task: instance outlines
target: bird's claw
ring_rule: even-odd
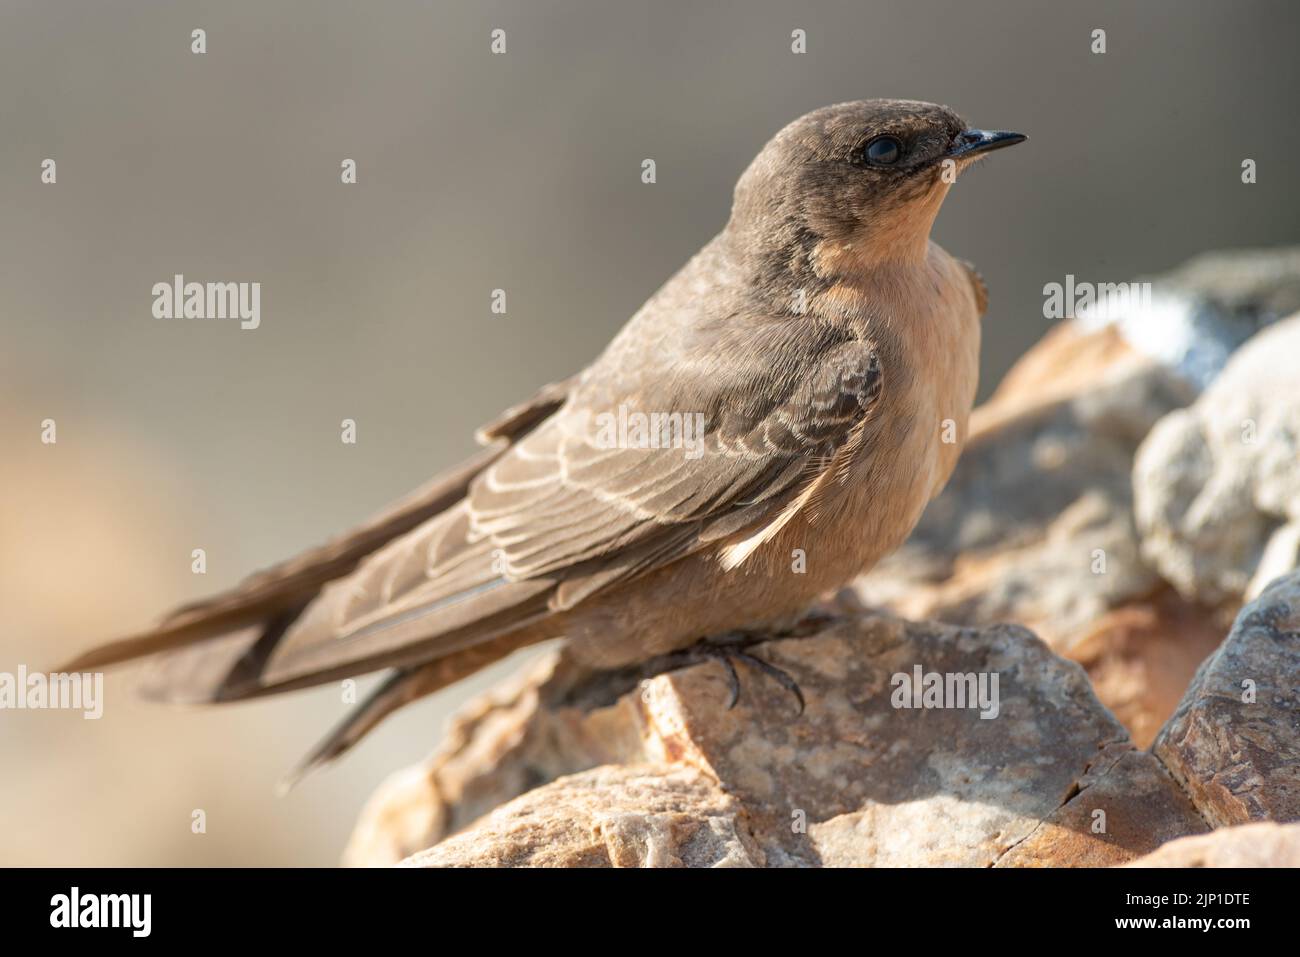
[[[712,640],[704,640],[689,648],[664,656],[663,667],[656,673],[664,673],[708,661],[716,661],[723,666],[727,680],[729,693],[726,709],[731,711],[739,701],[741,690],[740,680],[734,664],[738,659],[769,676],[794,697],[797,704],[797,714],[802,715],[806,706],[805,698],[797,682],[788,672],[744,650],[747,645],[755,642],[755,637],[735,632]]]
[[[806,703],[802,692],[796,680],[786,671],[764,660],[745,652],[737,652],[735,657],[746,662],[771,677],[794,697],[797,703],[797,714],[802,715],[806,707]],[[737,681],[734,688],[732,700],[728,707],[732,707],[738,698],[739,686]],[[732,674],[734,679],[735,672],[732,666]]]

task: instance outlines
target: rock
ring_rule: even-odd
[[[763,854],[746,832],[743,807],[700,771],[690,768],[665,770],[609,766],[559,779],[497,809],[469,832],[452,838],[407,860],[404,866],[665,867],[762,867]]]
[[[342,865],[350,867],[393,865],[419,849],[429,847],[441,840],[447,831],[447,805],[439,797],[435,774],[423,764],[399,770],[385,779],[363,808],[342,857]]]
[[[1300,821],[1300,636],[1300,571],[1274,581],[1259,598],[1242,609],[1226,641],[1200,668],[1178,708],[1155,742],[1153,752],[1188,794],[1202,816],[1215,827],[1267,820],[1278,822]]]
[[[1134,750],[1123,729],[1097,701],[1080,666],[1060,659],[1030,633],[1015,626],[968,629],[865,614],[837,619],[804,636],[779,638],[756,645],[753,652],[794,675],[808,700],[804,716],[796,717],[791,696],[771,679],[739,663],[743,693],[735,709],[727,711],[723,666],[711,662],[638,682],[635,674],[576,677],[557,653],[524,682],[531,690],[478,705],[454,745],[441,751],[432,779],[459,762],[462,795],[528,791],[411,863],[657,864],[786,866],[1064,864],[1117,863],[1148,852],[1165,839],[1201,831],[1205,825],[1172,780],[1148,754]],[[917,666],[927,673],[985,675],[989,693],[997,675],[996,717],[982,718],[977,708],[895,708],[896,675],[912,676]],[[474,813],[434,785],[423,790],[424,808],[415,813],[410,789],[390,791],[392,814],[377,797],[362,828],[378,858],[354,863],[386,863],[399,840],[375,840],[385,821],[467,821]],[[590,762],[599,754],[622,754],[594,770],[563,766]],[[1096,809],[1105,811],[1105,830],[1093,832]]]
[[[1115,328],[1135,350],[1175,371],[1201,390],[1215,379],[1236,349],[1266,326],[1300,310],[1300,247],[1222,251],[1203,254],[1167,273],[1139,280],[1150,283],[1150,302],[1137,306],[1130,300],[1118,305],[1102,301],[1079,311],[1079,321],[1085,330]]]
[[[1137,453],[1133,474],[1135,510],[1144,558],[1186,596],[1211,604],[1251,598],[1268,580],[1296,566],[1300,543],[1300,378],[1291,357],[1300,356],[1300,314],[1262,331],[1235,354],[1212,386],[1191,407],[1168,414],[1152,430]]]
[[[1129,867],[1222,867],[1245,868],[1268,867],[1300,867],[1300,824],[1253,823],[1217,830],[1209,834],[1185,837],[1169,842],[1152,853],[1123,865]]]

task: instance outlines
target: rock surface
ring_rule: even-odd
[[[1127,863],[1127,867],[1284,867],[1291,868],[1300,867],[1300,824],[1255,823],[1217,830],[1209,834],[1185,837],[1169,842],[1150,854]]]
[[[743,806],[700,771],[688,767],[669,771],[608,766],[557,780],[499,808],[471,830],[410,858],[404,866],[699,867],[750,867],[764,864],[764,854],[748,834]]]
[[[503,806],[411,862],[426,864],[697,863],[778,866],[1111,864],[1129,860],[1173,838],[1206,828],[1180,789],[1149,754],[1135,750],[1118,722],[1098,703],[1081,668],[1061,659],[1025,630],[1011,625],[972,630],[864,614],[839,619],[806,636],[781,638],[755,646],[756,653],[797,677],[807,699],[806,713],[797,718],[791,696],[766,676],[739,665],[744,691],[736,709],[725,711],[726,683],[720,664],[699,665],[643,681],[600,677],[593,688],[555,656],[534,669],[525,684],[461,725],[456,744],[445,748],[417,777],[375,798],[350,850],[349,863],[391,863],[395,846],[372,840],[379,820],[463,821],[476,815],[451,795],[447,780],[456,778],[460,796],[492,794]],[[913,676],[918,665],[923,672],[981,675],[998,677],[996,716],[985,719],[976,708],[895,708],[896,675]],[[480,766],[481,776],[457,779],[450,768]],[[423,802],[413,802],[412,780],[424,780]],[[486,765],[470,756],[494,754]]]
[[[997,861],[997,867],[1056,866],[1109,866],[1130,861],[1134,848],[1158,845],[1189,833],[1200,833],[1207,828],[1180,790],[1171,787],[1169,774],[1149,752],[1111,746],[1098,756],[1078,785],[1079,792],[1042,822],[1028,838]]]
[[[1300,357],[1300,314],[1267,329],[1243,346],[1208,390],[1190,408],[1174,411],[1158,422],[1139,449],[1134,466],[1135,509],[1145,559],[1185,596],[1211,603],[1254,597],[1271,578],[1300,564],[1300,380],[1295,361],[1279,361],[1279,357]]]
[[[1207,821],[1218,827],[1255,821],[1300,822],[1300,574],[1299,570],[1272,583],[1257,600],[1242,609],[1227,640],[1201,667],[1179,706],[1152,749],[1191,798]]]

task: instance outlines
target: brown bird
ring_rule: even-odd
[[[356,530],[256,575],[223,594],[179,609],[152,631],[91,650],[62,670],[82,671],[161,652],[149,694],[170,701],[223,702],[310,686],[390,667],[394,673],[308,758],[307,768],[339,755],[392,711],[531,643],[562,636],[575,659],[597,668],[617,668],[682,650],[762,662],[716,636],[793,623],[819,595],[844,584],[901,544],[955,468],[976,390],[984,288],[976,273],[929,240],[930,228],[957,173],[978,156],[1025,139],[1021,134],[972,130],[948,108],[916,101],[868,100],[822,108],[793,121],[769,142],[739,179],[727,225],[636,313],[593,364],[568,380],[550,385],[478,431],[488,448]]]

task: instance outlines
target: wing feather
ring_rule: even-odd
[[[742,562],[812,500],[835,472],[837,457],[853,450],[882,386],[882,370],[873,344],[827,326],[805,365],[773,381],[771,361],[731,363],[731,379],[718,373],[719,364],[694,364],[709,373],[701,379],[681,374],[690,362],[677,361],[674,375],[652,375],[622,388],[597,378],[581,382],[564,405],[474,480],[462,505],[372,556],[351,578],[327,588],[278,646],[268,671],[272,680],[294,680],[310,669],[349,667],[365,670],[416,660],[411,643],[428,659],[474,643],[476,622],[491,619],[498,628],[478,627],[477,641],[499,636],[501,626],[536,620],[539,601],[551,612],[569,609],[599,592],[740,535],[721,556],[727,568]],[[620,407],[633,414],[706,412],[696,456],[681,448],[610,444],[601,414]],[[788,330],[771,328],[778,341]],[[732,344],[724,335],[716,348]]]

